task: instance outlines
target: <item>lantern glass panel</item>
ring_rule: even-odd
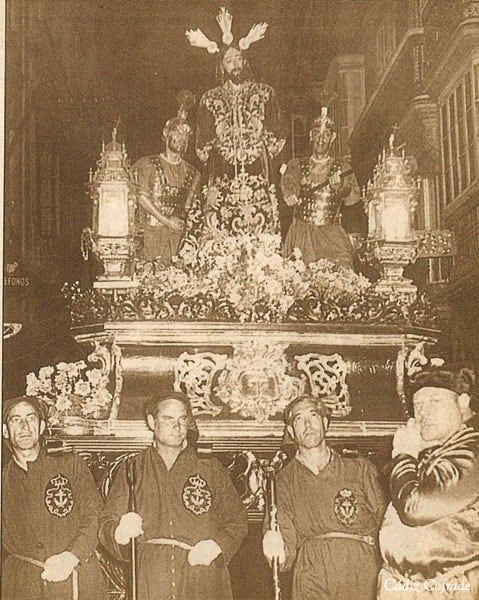
[[[384,204],[382,214],[382,225],[385,241],[404,241],[410,239],[409,207],[409,203],[405,201],[403,197],[399,198],[395,198],[387,199]]]
[[[112,237],[127,236],[129,231],[128,214],[128,191],[127,186],[123,183],[114,183],[110,184],[103,184],[100,192],[99,205],[98,235]]]

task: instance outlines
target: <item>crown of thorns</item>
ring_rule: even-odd
[[[193,46],[206,49],[211,54],[219,53],[219,48],[216,42],[211,40],[199,29],[186,31],[186,36],[190,44]],[[219,13],[216,18],[216,20],[222,32],[222,43],[226,46],[230,46],[235,39],[231,30],[233,18],[231,14],[225,7],[221,7]],[[251,44],[263,39],[265,33],[268,27],[268,23],[256,23],[251,27],[247,35],[239,40],[238,46],[241,51],[248,50]]]

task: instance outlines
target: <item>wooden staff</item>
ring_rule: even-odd
[[[273,466],[267,468],[266,474],[267,478],[268,498],[269,526],[272,531],[278,532],[279,528],[277,516],[277,509],[275,469]],[[274,600],[281,600],[282,597],[279,574],[279,561],[278,557],[274,557],[272,561],[272,573],[274,588]]]
[[[136,512],[137,508],[136,497],[136,469],[134,461],[134,457],[128,457],[126,464],[126,477],[129,490],[128,508],[129,512]],[[128,596],[130,600],[137,600],[138,596],[137,591],[137,545],[136,538],[132,538],[130,542],[130,573],[129,592]]]

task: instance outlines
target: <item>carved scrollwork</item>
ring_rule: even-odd
[[[111,407],[109,417],[110,421],[116,420],[118,415],[123,384],[123,373],[121,363],[121,349],[115,342],[114,337],[110,337],[106,342],[100,342],[94,339],[94,350],[88,355],[87,360],[90,364],[100,363],[102,382],[103,386],[107,387],[110,382],[111,377],[113,374],[113,389]]]
[[[102,482],[105,475],[108,471],[110,467],[111,463],[110,459],[102,452],[80,451],[79,450],[78,455],[84,459],[86,463],[93,475],[95,482],[99,483]]]
[[[412,350],[404,345],[398,352],[396,364],[396,391],[400,400],[405,416],[411,417],[407,394],[407,384],[413,377],[417,373],[423,370],[424,366],[428,364],[428,359],[425,354],[425,342],[421,342],[416,344]]]
[[[100,566],[108,582],[108,598],[114,600],[126,600],[127,595],[126,588],[127,587],[125,573],[119,561],[116,561],[105,555],[101,552],[97,551],[96,554],[100,564]]]
[[[312,394],[316,396],[321,397],[331,410],[331,415],[335,417],[342,417],[348,415],[352,409],[350,402],[350,394],[346,381],[346,377],[348,372],[346,363],[340,354],[325,355],[313,353],[295,356],[298,370],[303,371],[307,376],[311,389]]]
[[[420,342],[410,351],[407,357],[405,364],[405,372],[409,380],[414,374],[418,372],[422,371],[423,367],[429,362],[425,354],[425,342]]]
[[[463,4],[462,10],[464,18],[468,18],[475,17],[479,16],[479,2],[473,0],[469,1],[465,0]]]
[[[214,416],[218,416],[224,408],[213,403],[211,398],[212,392],[212,382],[216,373],[224,368],[226,364],[227,355],[208,352],[204,352],[194,354],[182,353],[175,362],[174,369],[174,390],[186,393],[190,400],[191,406],[194,414],[208,414]]]
[[[246,508],[251,509],[264,510],[265,504],[265,490],[264,473],[259,460],[253,451],[246,451],[236,452],[233,456],[232,462],[227,467],[231,477],[237,488],[241,498]]]
[[[120,455],[113,459],[110,463],[104,474],[100,482],[99,489],[101,495],[104,500],[106,499],[111,489],[112,484],[114,477],[122,463],[130,457],[135,456],[139,452],[128,452]]]
[[[114,370],[115,384],[113,395],[112,406],[110,413],[110,421],[117,420],[121,398],[121,394],[123,386],[123,370],[121,360],[122,355],[120,346],[114,343],[111,344],[110,354]]]
[[[374,248],[374,252],[378,260],[381,262],[391,261],[398,264],[409,264],[416,255],[417,251],[415,242],[395,242],[373,241]]]
[[[396,363],[396,391],[401,403],[405,416],[409,417],[409,410],[407,404],[407,400],[405,390],[405,381],[406,363],[408,356],[408,350],[404,344],[399,350],[397,354]]]
[[[90,363],[100,363],[101,373],[102,371],[102,377],[108,378],[110,374],[111,368],[111,359],[109,349],[98,341],[94,340],[93,342],[94,346],[94,350],[88,355],[87,360]]]

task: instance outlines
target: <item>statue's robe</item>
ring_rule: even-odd
[[[284,145],[280,112],[273,88],[266,84],[248,80],[236,87],[228,81],[222,85],[207,91],[202,97],[198,109],[196,152],[201,161],[208,164],[208,172],[210,183],[217,177],[227,176],[232,179],[243,167],[249,173],[263,175],[268,182],[270,178],[270,162],[278,156]]]

